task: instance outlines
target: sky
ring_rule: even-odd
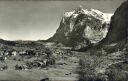
[[[7,40],[43,40],[47,39],[52,36],[53,36],[59,26],[61,19],[65,11],[66,12],[72,11],[75,9],[81,5],[82,5],[84,9],[88,8],[86,9],[92,8],[97,9],[105,13],[114,13],[115,11],[120,5],[124,0],[98,0],[92,1],[94,0],[89,1],[90,0],[86,1],[0,1],[0,38]]]

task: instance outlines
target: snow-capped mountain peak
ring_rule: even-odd
[[[106,37],[107,31],[108,33],[109,23],[106,21],[110,21],[109,18],[110,20],[110,15],[108,16],[107,14],[95,9],[83,9],[81,5],[80,7],[77,8],[73,11],[64,13],[64,15],[61,20],[60,25],[53,37],[48,40],[53,41],[57,41],[62,43],[63,44],[70,46],[76,46],[80,47],[84,46],[85,47],[89,45],[91,43],[96,43],[100,41],[105,37]]]
[[[83,9],[83,7],[81,6],[75,9],[75,10],[70,12],[66,12],[64,13],[64,17],[69,17],[74,16],[74,18],[78,16],[80,14],[86,14],[86,15],[95,17],[97,19],[103,20],[103,22],[103,24],[105,20],[105,22],[109,22],[111,18],[111,17],[113,14],[108,13],[104,13],[98,10],[92,8],[90,9]]]

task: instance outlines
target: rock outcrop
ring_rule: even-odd
[[[116,43],[120,41],[124,40],[128,38],[128,1],[127,1],[123,3],[115,12],[111,19],[111,21],[109,31],[105,39],[102,40],[102,44],[103,43],[107,44]]]
[[[85,10],[81,7],[80,7],[75,10],[71,12],[66,12],[62,18],[62,19],[60,23],[60,25],[53,37],[52,37],[47,41],[58,42],[70,47],[75,47],[73,48],[77,49],[91,45],[92,43],[96,43],[100,41],[104,38],[105,38],[108,31],[109,25],[110,17],[109,15],[111,14],[106,14],[94,9],[87,10],[87,9]]]

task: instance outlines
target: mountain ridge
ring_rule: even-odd
[[[76,9],[76,10],[69,12],[65,12],[61,20],[59,28],[57,29],[55,35],[54,33],[53,37],[50,38],[46,41],[57,42],[58,42],[70,47],[72,47],[76,49],[76,48],[78,49],[82,47],[85,47],[92,44],[92,43],[96,43],[102,40],[106,35],[108,31],[107,31],[109,27],[110,17],[110,13],[109,15],[98,10],[92,9],[86,9],[84,10],[81,6],[77,8]]]

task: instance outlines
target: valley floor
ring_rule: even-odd
[[[9,57],[4,61],[0,61],[0,68],[2,65],[6,65],[9,67],[5,70],[1,70],[0,73],[0,80],[13,80],[32,81],[40,81],[41,79],[48,78],[52,81],[77,81],[82,78],[87,80],[88,81],[89,81],[91,75],[98,77],[100,74],[100,78],[102,75],[106,80],[106,76],[108,80],[108,76],[113,75],[110,77],[117,76],[117,73],[112,73],[114,72],[118,72],[122,74],[123,77],[125,72],[127,74],[128,74],[128,70],[126,69],[128,65],[127,63],[124,63],[123,62],[127,59],[125,59],[124,51],[119,51],[112,53],[108,54],[103,50],[98,51],[80,52],[72,51],[71,53],[70,51],[66,52],[67,48],[66,51],[64,48],[62,49],[55,48],[51,47],[55,50],[52,50],[53,53],[52,53],[55,58],[56,56],[56,63],[43,68],[39,67],[29,69],[15,70],[16,63],[17,64],[21,65],[24,64],[26,61],[31,62],[31,60],[34,64],[35,60],[34,62],[35,58],[37,61],[37,57],[33,56],[31,58],[27,59],[25,55],[24,59],[25,58],[24,60],[17,60],[20,56],[19,54],[14,58],[13,56]],[[121,69],[115,66],[119,64],[123,68],[121,68]],[[95,77],[91,77],[91,79],[95,79]],[[116,67],[114,69],[114,70],[110,68]],[[47,58],[43,56],[44,59],[43,60]],[[115,70],[116,68],[118,70],[116,71]],[[84,80],[79,80],[82,81],[86,81]],[[105,80],[100,80],[103,81],[107,81]],[[112,80],[115,81],[117,80]],[[17,49],[16,47],[15,49]],[[23,57],[21,58],[23,59]],[[40,58],[39,56],[38,58]],[[121,64],[119,63],[123,63]],[[50,47],[49,48],[50,50]],[[106,74],[107,73],[109,74]]]

